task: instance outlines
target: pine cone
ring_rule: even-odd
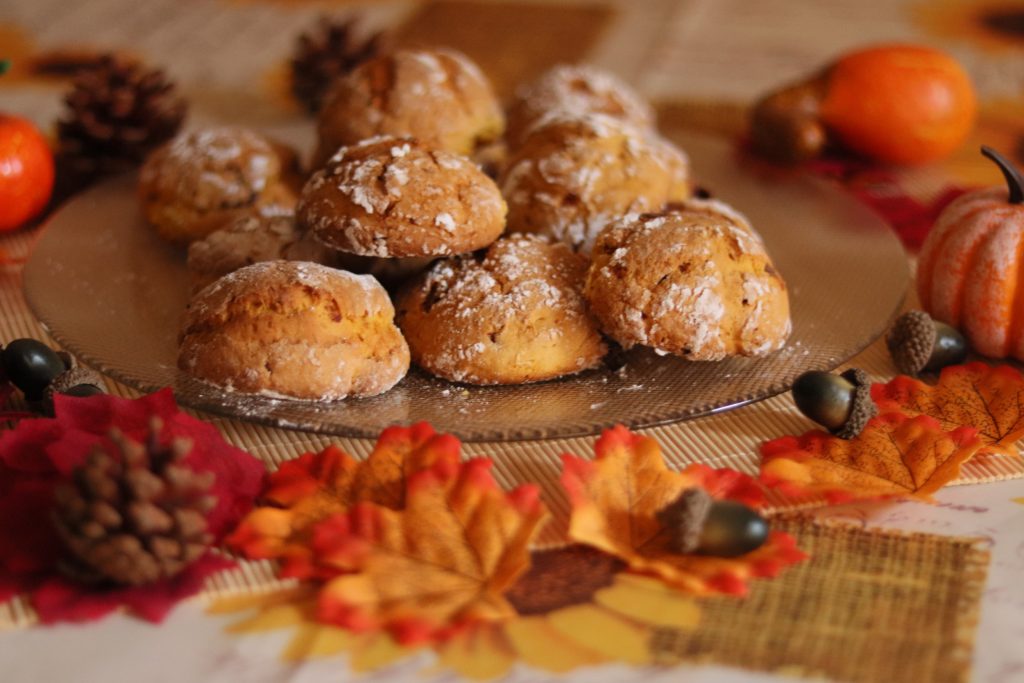
[[[186,101],[176,94],[174,85],[161,70],[150,70],[140,63],[112,54],[100,56],[95,66],[84,68],[75,75],[72,90],[65,97],[66,112],[58,122],[58,161],[63,170],[83,177],[124,171],[142,162],[151,151],[174,136],[180,128],[187,110]]]
[[[163,423],[154,417],[145,446],[112,429],[110,436],[119,452],[113,455],[99,446],[92,452],[85,463],[74,470],[71,481],[56,488],[54,518],[57,529],[73,559],[61,567],[74,578],[131,585],[147,584],[175,575],[204,554],[214,539],[207,529],[206,516],[216,504],[216,498],[209,494],[214,479],[210,472],[199,473],[179,464],[192,448],[188,439],[177,439],[167,446],[158,442]]]
[[[291,82],[293,95],[312,115],[318,111],[329,88],[336,79],[346,74],[362,62],[378,54],[382,49],[384,41],[383,33],[379,32],[360,42],[356,37],[358,20],[353,18],[334,20],[328,17],[321,17],[314,29],[299,36],[291,63]]]

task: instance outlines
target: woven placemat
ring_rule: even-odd
[[[629,64],[640,65],[649,46],[635,36],[653,34],[651,24],[664,15],[672,3],[648,0],[641,11],[625,0],[600,4],[542,5],[534,2],[484,3],[467,0],[442,0],[420,4],[406,16],[399,32],[404,41],[455,45],[473,55],[498,81],[503,91],[552,62],[592,59],[626,72]],[[786,434],[798,434],[815,426],[797,412],[789,397],[784,395],[727,413],[642,431],[660,442],[671,466],[680,468],[696,461],[756,474],[759,443]],[[541,543],[557,542],[564,527],[568,506],[557,480],[563,452],[587,457],[593,452],[593,437],[497,444],[477,443],[465,445],[465,455],[494,457],[498,481],[507,488],[524,481],[539,481],[558,523],[550,525]],[[373,440],[336,438],[272,428],[239,421],[201,415],[216,425],[230,442],[252,453],[274,470],[281,462],[334,442],[359,459],[372,449]],[[743,108],[732,103],[675,102],[659,107],[665,130],[686,126],[713,132],[736,132],[745,118]],[[0,343],[26,336],[47,340],[46,332],[27,308],[21,293],[20,269],[17,265],[0,265]],[[268,565],[248,564],[219,576],[209,584],[208,594],[263,590],[275,579]],[[959,483],[975,483],[1024,476],[1024,459],[978,458],[964,466]],[[895,371],[882,344],[875,344],[853,361],[877,380],[888,379]],[[0,606],[0,628],[32,624],[35,615],[21,600]],[[0,251],[15,259],[27,257],[34,233],[25,231],[0,238]],[[138,395],[131,389],[108,380],[107,390],[122,397]],[[775,508],[793,507],[792,501],[778,495],[770,500]],[[126,330],[112,330],[110,334],[126,334]]]
[[[715,662],[749,669],[860,683],[956,683],[968,680],[974,639],[989,558],[984,539],[864,529],[846,524],[813,522],[810,518],[797,517],[776,521],[776,527],[794,534],[812,559],[787,571],[777,580],[755,582],[747,600],[701,599],[702,617],[699,628],[691,632],[662,628],[656,632],[651,646],[664,665],[686,661]]]

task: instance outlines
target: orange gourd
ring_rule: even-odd
[[[1024,361],[1024,287],[1018,287],[1024,280],[1024,183],[1018,170],[1006,159],[993,150],[983,146],[982,152],[998,164],[1006,178],[1008,188],[996,187],[981,189],[962,196],[944,210],[922,246],[919,259],[916,283],[922,306],[934,318],[960,329],[976,353],[997,358],[1011,357]]]
[[[844,55],[831,67],[820,109],[821,119],[832,133],[849,149],[884,162],[899,164],[921,164],[943,158],[958,148],[972,130],[976,113],[976,101],[973,86],[967,73],[955,59],[936,49],[918,45],[890,45],[870,48]]]

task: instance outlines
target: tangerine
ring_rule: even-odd
[[[842,56],[832,68],[820,112],[823,121],[848,149],[884,162],[913,165],[930,162],[947,156],[963,143],[973,128],[977,109],[974,89],[968,74],[954,58],[934,48],[915,45],[885,45],[865,49]]]
[[[52,194],[55,174],[53,154],[45,138],[30,121],[20,117],[0,114],[0,232],[14,230],[38,215],[45,208]]]

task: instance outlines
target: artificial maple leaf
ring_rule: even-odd
[[[912,417],[899,413],[886,413],[872,419],[856,438],[845,440],[817,429],[798,437],[788,436],[764,443],[761,448],[762,462],[762,481],[792,495],[821,494],[834,503],[858,499],[889,498],[911,498],[930,500],[932,494],[959,475],[960,466],[974,455],[983,444],[972,427],[961,427],[947,433],[938,421],[925,415]]]
[[[252,559],[281,559],[283,576],[302,578],[328,578],[337,572],[314,563],[310,544],[311,530],[318,522],[345,511],[359,501],[370,501],[392,509],[404,508],[407,478],[412,474],[432,467],[437,472],[454,472],[460,457],[460,442],[452,435],[436,433],[428,423],[420,423],[407,427],[391,427],[382,432],[372,452],[365,461],[359,462],[334,445],[318,453],[307,453],[294,460],[286,462],[270,477],[263,498],[269,504],[252,511],[227,541],[230,545]]]
[[[947,431],[962,426],[975,427],[984,446],[980,452],[1003,455],[1019,455],[1014,443],[1024,436],[1024,378],[1018,370],[1007,365],[992,366],[979,362],[943,368],[937,385],[931,386],[907,376],[899,376],[886,384],[875,384],[872,388],[872,397],[882,412],[900,412],[910,415],[926,415],[937,419]]]
[[[326,584],[320,595],[318,616],[322,620],[358,632],[387,629],[402,646],[441,640],[469,624],[512,617],[516,612],[503,595],[530,566],[529,544],[547,515],[535,485],[524,485],[507,494],[499,488],[490,472],[491,461],[478,459],[463,463],[452,478],[434,468],[412,475],[408,480],[405,509],[398,511],[371,503],[358,503],[345,515],[338,515],[317,526],[313,543],[318,562],[346,572]]]
[[[561,480],[572,506],[568,536],[573,540],[600,549],[625,561],[632,570],[657,576],[673,586],[698,594],[720,593],[744,594],[748,578],[774,576],[784,567],[805,558],[787,534],[773,532],[760,548],[741,557],[729,558],[680,554],[673,547],[672,534],[658,518],[659,511],[675,501],[684,490],[696,487],[706,490],[713,498],[732,500],[756,507],[763,503],[763,491],[754,479],[733,470],[716,470],[703,465],[692,465],[681,472],[668,470],[656,441],[618,426],[603,433],[595,447],[596,460],[590,461],[568,455],[564,456]]]

